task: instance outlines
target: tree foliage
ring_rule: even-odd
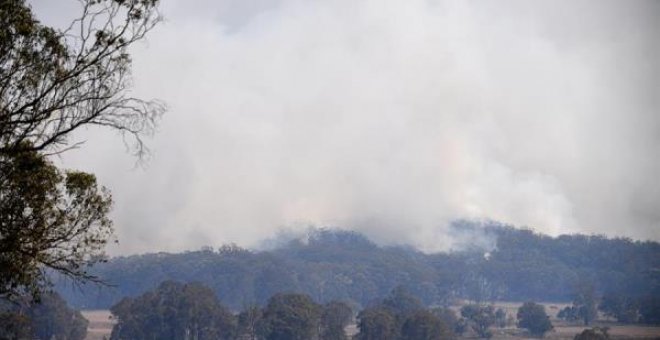
[[[94,175],[79,172],[59,170],[48,160],[48,156],[79,146],[71,140],[73,132],[87,126],[109,127],[132,139],[132,151],[138,156],[147,152],[141,137],[151,133],[165,107],[160,103],[129,96],[131,61],[127,48],[141,39],[159,20],[156,0],[81,0],[81,14],[65,28],[57,29],[41,24],[25,0],[5,0],[0,3],[0,296],[12,298],[28,292],[36,297],[49,284],[46,272],[56,272],[78,281],[94,279],[84,268],[101,259],[103,247],[113,233],[107,215],[112,200],[106,190],[98,187]]]
[[[597,307],[598,305],[596,291],[592,282],[582,280],[578,282],[575,288],[575,293],[573,301],[573,306],[578,316],[583,322],[586,327],[588,325],[597,318]]]
[[[580,318],[578,312],[576,308],[572,306],[568,306],[562,309],[561,309],[557,315],[558,318],[561,319],[568,321],[573,321],[580,320]]]
[[[495,323],[498,328],[505,328],[507,324],[507,314],[502,308],[498,308],[495,312]]]
[[[9,155],[24,151],[59,151],[70,144],[71,132],[83,126],[107,126],[134,137],[137,153],[144,152],[141,135],[152,131],[157,118],[163,111],[163,106],[157,102],[130,97],[126,91],[130,83],[130,72],[131,60],[127,48],[141,39],[159,20],[155,0],[83,0],[80,16],[72,21],[66,29],[60,30],[48,27],[40,23],[24,0],[6,0],[1,3],[0,14],[0,155]]]
[[[263,312],[263,328],[265,332],[264,338],[268,340],[301,340],[312,339],[317,335],[321,314],[321,307],[312,300],[309,296],[301,294],[277,294],[270,298]]]
[[[633,323],[638,322],[644,324],[660,325],[660,299],[657,295],[647,294],[636,296],[625,294],[607,293],[602,297],[599,308],[605,315],[616,318],[618,322],[627,323]]]
[[[396,286],[390,293],[382,302],[383,306],[389,309],[396,315],[401,315],[404,317],[418,310],[423,308],[423,305],[419,299],[408,291],[408,289],[403,286]]]
[[[362,340],[393,340],[397,339],[399,333],[395,316],[389,309],[382,306],[377,306],[364,309],[357,315],[359,333],[357,335],[357,339]]]
[[[331,300],[352,301],[363,306],[390,293],[393,288],[403,285],[425,305],[447,306],[455,299],[472,299],[473,295],[465,287],[475,276],[469,273],[480,273],[483,279],[494,283],[487,287],[497,287],[499,298],[511,300],[572,301],[575,291],[575,284],[581,275],[591,278],[595,283],[596,292],[611,291],[638,300],[660,295],[659,278],[652,276],[653,268],[660,268],[660,244],[575,235],[552,238],[522,230],[494,227],[490,231],[497,242],[497,250],[492,251],[489,260],[484,259],[483,252],[457,251],[447,253],[425,254],[409,248],[378,246],[356,232],[315,230],[306,238],[308,242],[291,241],[271,250],[253,251],[229,246],[214,250],[191,251],[177,254],[158,253],[116,258],[93,268],[93,273],[117,284],[117,290],[99,292],[95,289],[84,289],[84,294],[62,290],[73,305],[106,309],[124,296],[135,296],[154,288],[164,279],[205,282],[231,309],[240,310],[246,303],[264,305],[270,296],[281,291],[292,291],[310,295],[314,300],[324,304]]]
[[[461,335],[460,334],[464,333],[463,325],[462,321],[458,319],[455,312],[451,308],[443,307],[439,308],[435,307],[430,311],[435,315],[445,324],[450,327],[451,331],[452,337],[457,334]]]
[[[43,156],[34,151],[24,151],[13,155],[9,161],[0,163],[0,243],[0,296],[14,298],[26,292],[36,295],[50,284],[49,273],[53,271],[72,278],[94,279],[87,267],[103,259],[103,249],[113,231],[111,222],[107,216],[112,202],[110,195],[106,189],[97,185],[94,175],[73,171],[62,172]]]
[[[493,335],[489,328],[494,325],[496,320],[494,307],[491,305],[469,304],[471,305],[466,305],[461,308],[461,315],[469,321],[469,325],[480,338],[489,338]]]
[[[41,294],[39,301],[29,300],[17,303],[4,300],[0,305],[0,339],[28,339],[81,340],[86,339],[88,322],[79,311],[71,310],[64,300],[56,293]]]
[[[0,339],[29,339],[32,335],[28,317],[24,314],[12,310],[6,306],[2,306],[0,309]]]
[[[646,295],[639,299],[639,303],[640,307],[639,311],[640,315],[640,320],[642,323],[649,324],[660,325],[660,297],[656,296],[650,296]]]
[[[629,296],[613,293],[607,293],[602,296],[598,309],[602,311],[604,315],[615,318],[618,321],[624,323],[634,323],[638,321],[639,317],[639,301]]]
[[[550,331],[553,327],[543,305],[537,304],[533,302],[526,302],[519,308],[517,313],[518,325],[519,327],[527,329],[533,335],[542,337],[546,332]]]
[[[117,324],[112,329],[111,339],[145,339],[183,339],[187,338],[196,339],[232,339],[236,329],[236,322],[233,316],[218,300],[212,290],[198,283],[183,284],[171,281],[163,282],[155,291],[146,293],[136,298],[125,298],[110,309],[117,320]]]
[[[453,332],[448,324],[428,310],[418,310],[408,316],[403,325],[401,331],[401,340],[437,340],[452,339],[454,336]]]
[[[574,337],[574,340],[605,340],[610,339],[608,332],[608,328],[595,327],[591,329],[586,329],[581,332]]]
[[[449,339],[454,337],[455,315],[449,314],[447,310],[441,309],[429,310],[412,294],[404,286],[398,286],[393,289],[384,299],[366,308],[358,314],[358,325],[359,331],[357,339]]]
[[[250,305],[243,309],[237,316],[238,322],[237,335],[239,339],[256,340],[265,332],[261,329],[262,323],[263,312],[258,306],[254,305]]]
[[[331,301],[323,306],[320,322],[320,340],[347,340],[345,329],[353,319],[353,312],[350,306],[344,302],[336,301]]]

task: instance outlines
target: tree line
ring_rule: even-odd
[[[25,299],[27,294],[36,299],[51,286],[55,274],[77,282],[99,281],[87,271],[88,267],[105,259],[105,245],[113,240],[114,231],[108,214],[113,203],[109,191],[98,183],[94,174],[61,168],[51,158],[82,145],[72,138],[73,132],[88,127],[99,127],[114,130],[123,135],[138,159],[147,152],[142,137],[152,133],[158,120],[166,107],[158,101],[141,99],[130,95],[131,73],[130,46],[142,39],[160,20],[157,0],[81,0],[78,14],[72,13],[72,21],[60,29],[41,24],[27,0],[3,0],[0,4],[0,298]]]
[[[247,304],[263,305],[269,297],[280,291],[291,291],[307,294],[317,301],[326,302],[333,300],[351,301],[364,306],[400,285],[406,286],[426,305],[447,305],[457,298],[484,302],[499,300],[518,301],[572,301],[576,285],[588,280],[599,295],[614,294],[642,301],[656,301],[660,295],[660,276],[655,268],[660,268],[660,244],[653,242],[642,242],[625,239],[610,239],[598,236],[570,235],[551,237],[525,230],[495,224],[473,225],[464,223],[453,227],[462,232],[476,233],[493,238],[493,249],[464,249],[441,253],[425,254],[408,247],[378,246],[359,233],[333,230],[312,230],[304,242],[294,239],[272,250],[254,251],[231,245],[176,254],[160,253],[115,258],[94,268],[91,272],[115,285],[115,289],[100,289],[95,286],[84,287],[82,295],[64,288],[59,290],[73,306],[88,308],[108,308],[125,296],[135,296],[154,288],[164,280],[199,281],[208,286],[232,309],[238,309]]]
[[[492,305],[471,304],[461,307],[459,317],[454,310],[442,307],[428,308],[403,287],[394,288],[385,298],[374,301],[359,312],[356,305],[342,301],[332,301],[322,304],[315,302],[309,295],[297,293],[278,293],[270,297],[264,306],[246,306],[239,312],[234,314],[218,300],[212,290],[199,283],[181,283],[167,280],[153,290],[134,298],[124,298],[110,309],[117,321],[112,331],[111,340],[130,339],[219,339],[230,340],[239,339],[262,340],[345,340],[349,339],[366,340],[428,340],[453,339],[466,333],[488,338],[492,336],[490,329],[494,327],[506,327],[506,313],[500,309],[496,310]],[[525,329],[533,336],[541,336],[553,328],[543,306],[529,301],[519,309],[517,314],[518,326]],[[349,337],[346,327],[354,322],[358,332]]]
[[[275,339],[358,340],[384,339],[399,340],[450,339],[466,337],[491,338],[496,330],[516,327],[529,336],[541,338],[554,327],[542,304],[526,301],[513,316],[489,303],[471,302],[458,307],[425,306],[420,299],[403,286],[396,287],[383,298],[374,300],[363,307],[350,301],[333,300],[321,304],[307,294],[282,292],[272,295],[263,306],[247,305],[238,310],[233,310],[224,305],[212,289],[198,282],[186,283],[166,280],[156,288],[136,297],[125,297],[110,308],[115,322],[110,339],[190,339],[271,340]],[[8,300],[0,300],[0,339],[85,339],[88,323],[79,312],[71,309],[59,295],[55,292],[41,295],[40,299],[18,303]],[[607,316],[617,317],[615,313],[623,313],[627,319],[630,310],[617,308],[628,304],[611,296],[597,298],[591,285],[586,284],[576,288],[573,304],[560,312],[558,318],[590,325],[596,319],[598,309]],[[608,339],[607,328],[594,327],[576,335],[576,339]],[[356,332],[347,332],[348,325],[354,325]],[[635,320],[616,318],[621,322],[634,322]],[[650,317],[645,312],[637,313],[643,317]]]
[[[85,339],[89,322],[84,318],[80,312],[72,309],[67,304],[57,293],[52,292],[43,294],[36,300],[29,297],[19,301],[14,300],[0,299],[0,339],[30,339],[81,340]]]

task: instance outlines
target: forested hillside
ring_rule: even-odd
[[[212,288],[224,304],[235,310],[251,304],[264,304],[269,297],[279,292],[298,292],[308,294],[319,302],[338,300],[350,301],[363,306],[386,295],[396,286],[403,285],[428,305],[448,304],[456,297],[482,301],[501,300],[570,301],[576,286],[582,282],[593,284],[598,292],[639,297],[660,297],[660,244],[599,236],[569,235],[553,237],[497,224],[480,225],[463,222],[453,225],[453,232],[492,239],[492,250],[481,247],[464,248],[445,253],[425,254],[408,247],[380,247],[356,232],[329,230],[313,230],[304,238],[291,240],[273,250],[265,251],[252,251],[232,245],[177,254],[159,253],[116,258],[94,268],[94,273],[116,287],[85,286],[82,290],[69,288],[64,282],[56,287],[70,303],[80,308],[108,308],[125,296],[135,296],[156,287],[165,280],[198,281]]]

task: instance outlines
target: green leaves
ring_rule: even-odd
[[[265,332],[265,338],[269,340],[300,340],[311,339],[315,336],[318,329],[321,313],[321,308],[308,295],[300,294],[276,294],[270,298],[266,307],[263,313],[263,320]]]
[[[111,237],[113,232],[112,224],[107,216],[112,203],[111,197],[105,188],[98,188],[95,175],[74,171],[63,173],[42,155],[32,150],[0,158],[0,234],[0,296],[14,297],[28,291],[36,296],[45,287],[50,286],[50,269],[72,279],[95,280],[93,276],[87,274],[82,268],[98,261],[104,256],[103,247]]]
[[[125,298],[110,309],[118,321],[111,334],[111,339],[129,339],[133,340],[150,339],[181,339],[190,338],[202,340],[211,340],[232,339],[236,328],[236,321],[231,313],[222,306],[211,289],[197,283],[182,284],[174,281],[165,281],[158,288],[135,298]]]
[[[108,216],[112,203],[111,196],[105,188],[98,186],[94,175],[76,171],[61,171],[49,161],[45,153],[56,154],[77,146],[70,141],[70,133],[84,126],[100,126],[115,129],[134,140],[134,153],[140,157],[147,152],[141,137],[153,132],[157,120],[165,109],[162,103],[128,96],[131,62],[128,47],[145,36],[160,20],[155,0],[80,0],[81,13],[64,31],[42,25],[35,17],[25,0],[5,0],[0,2],[0,296],[13,297],[27,293],[37,295],[50,285],[50,277],[56,273],[77,281],[98,281],[84,269],[104,259],[103,247],[113,236],[112,224]]]

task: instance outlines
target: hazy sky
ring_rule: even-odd
[[[552,234],[582,232],[660,240],[660,1],[469,1],[397,0],[161,0],[165,21],[134,49],[134,93],[143,97],[164,99],[170,107],[156,136],[148,142],[155,154],[144,169],[134,169],[135,159],[126,153],[117,134],[97,130],[78,135],[88,143],[63,157],[64,166],[93,171],[113,193],[116,203],[113,214],[120,244],[109,249],[112,254],[189,249],[229,242],[251,247],[283,228],[297,230],[312,224],[358,230],[383,243],[410,243],[426,250],[446,249],[451,243],[444,232],[449,221],[459,218],[492,219]],[[47,24],[64,22],[77,14],[76,2],[34,0],[32,5]]]

